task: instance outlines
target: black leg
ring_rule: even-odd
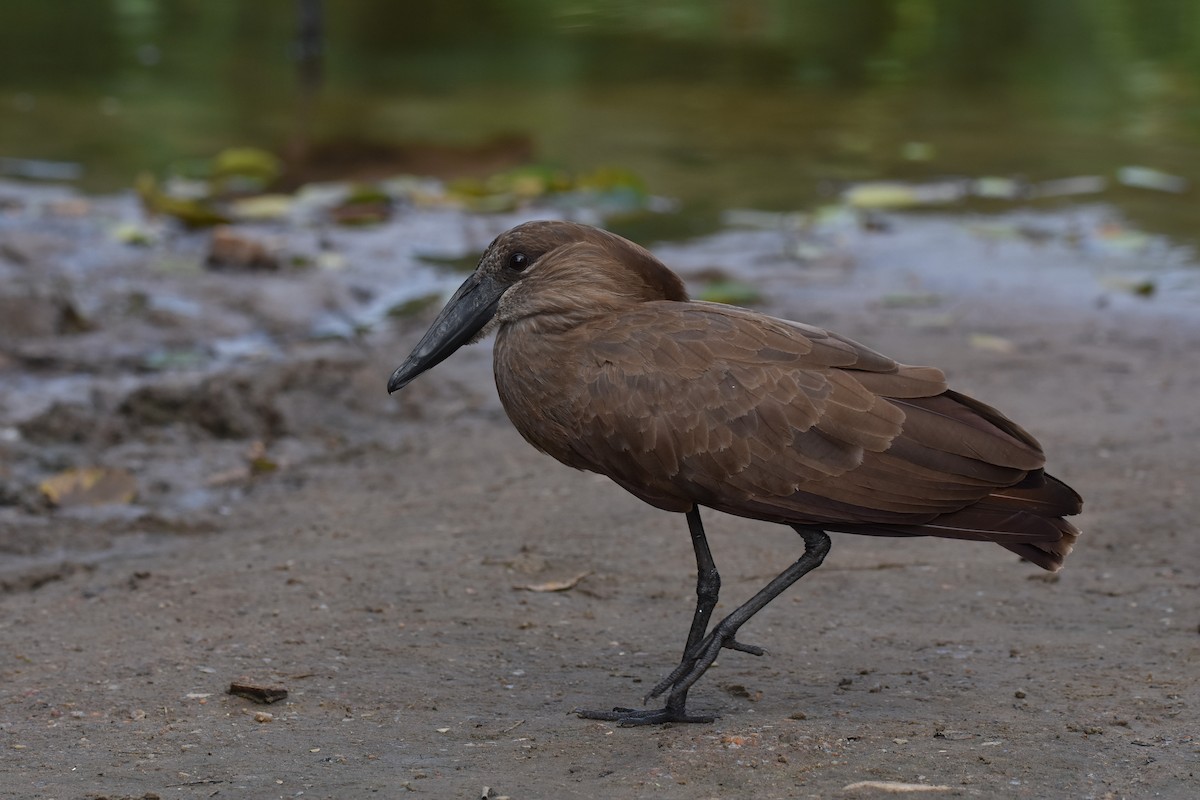
[[[715,661],[722,647],[762,655],[761,648],[740,644],[734,637],[742,625],[800,578],[821,564],[829,551],[831,544],[828,535],[818,528],[793,525],[805,542],[805,551],[799,560],[781,573],[748,601],[719,622],[707,636],[686,654],[683,662],[652,689],[646,696],[647,700],[660,695],[669,688],[668,708],[672,699],[678,695],[686,696],[687,691]]]
[[[690,716],[686,710],[686,698],[689,689],[715,661],[721,649],[728,648],[761,656],[765,652],[762,648],[743,644],[734,637],[743,624],[801,577],[820,565],[830,549],[830,538],[820,528],[793,526],[805,542],[805,552],[798,561],[785,570],[749,600],[716,625],[706,637],[705,632],[718,598],[720,579],[705,537],[698,510],[694,508],[687,516],[697,563],[697,604],[681,664],[647,693],[646,702],[670,689],[665,708],[652,710],[617,708],[607,712],[576,710],[584,718],[616,721],[624,725],[659,724],[669,722],[712,722],[713,716]]]
[[[697,565],[696,606],[683,656],[685,663],[688,656],[703,638],[718,600],[720,585],[720,577],[707,542],[700,516],[698,507],[694,507],[686,515]],[[665,708],[652,710],[642,709],[615,708],[611,711],[592,711],[577,709],[575,713],[584,718],[618,721],[626,725],[657,724],[667,722],[711,722],[714,718],[710,716],[692,716],[685,712],[687,689],[670,696]]]
[[[694,508],[686,514],[697,566],[697,584],[696,588],[697,602],[684,653],[684,657],[701,641],[705,634],[713,611],[718,601],[721,580],[706,539],[700,516],[698,506]]]

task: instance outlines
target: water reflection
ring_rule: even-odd
[[[852,0],[669,2],[522,0],[415,2],[348,0],[324,4],[324,80],[306,112],[296,62],[300,2],[219,3],[114,0],[70,4],[6,3],[0,11],[0,156],[82,162],[88,189],[127,187],[138,170],[210,154],[230,144],[255,143],[283,152],[310,133],[315,141],[473,143],[514,135],[531,141],[534,158],[578,171],[609,163],[637,171],[656,192],[677,196],[700,215],[733,206],[786,209],[809,206],[838,191],[846,181],[885,177],[923,180],[948,175],[1022,177],[1038,181],[1084,175],[1115,176],[1120,167],[1143,164],[1192,181],[1200,179],[1200,5],[1182,0],[1099,0],[1092,2],[949,3],[936,0]],[[1109,196],[1143,228],[1192,237],[1197,208],[1192,197],[1123,188]]]

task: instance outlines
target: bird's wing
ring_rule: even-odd
[[[1042,465],[1042,454],[1033,438],[987,406],[947,391],[943,374],[934,368],[902,365],[863,346],[820,329],[730,307],[705,303],[646,303],[623,313],[602,317],[577,329],[580,377],[574,409],[573,463],[608,475],[647,502],[676,510],[693,502],[763,519],[810,524],[918,524],[971,505],[999,487],[1015,484]]]

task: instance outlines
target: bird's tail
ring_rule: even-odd
[[[1078,514],[1083,506],[1080,496],[1066,484],[1040,470],[1035,470],[1017,485],[996,490],[978,502],[962,510],[941,516],[922,527],[924,535],[992,541],[1047,570],[1058,572],[1081,532],[1063,517]]]

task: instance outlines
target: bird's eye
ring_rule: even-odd
[[[508,268],[518,272],[525,270],[531,262],[529,258],[524,253],[518,252],[511,254],[508,260]]]

